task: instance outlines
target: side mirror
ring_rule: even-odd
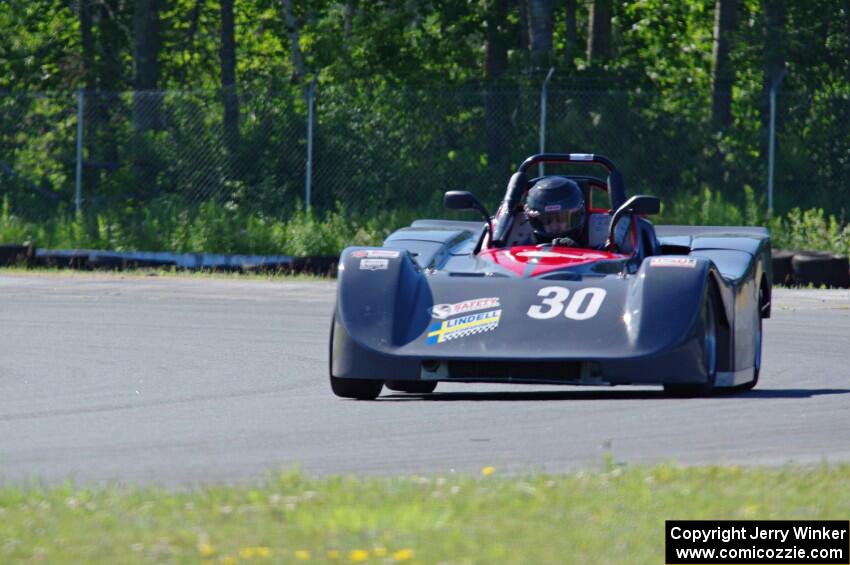
[[[653,196],[643,195],[636,195],[625,202],[613,215],[609,228],[608,241],[606,247],[610,249],[612,247],[614,238],[614,231],[616,224],[627,214],[650,215],[660,213],[661,202],[659,198]]]
[[[483,205],[477,197],[468,191],[453,190],[445,193],[443,201],[445,208],[456,210],[476,210],[486,215],[486,210]]]
[[[618,211],[625,209],[627,211],[635,214],[644,215],[649,215],[658,214],[660,211],[661,202],[659,198],[653,196],[641,195],[635,195],[623,204]]]
[[[484,206],[475,195],[467,191],[454,190],[446,192],[443,200],[445,208],[456,210],[474,210],[479,212],[486,223],[492,235],[492,227],[490,215]]]

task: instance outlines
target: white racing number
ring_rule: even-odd
[[[581,289],[575,292],[569,301],[570,292],[567,288],[555,286],[541,288],[536,296],[543,298],[542,304],[535,304],[530,306],[527,312],[528,316],[535,319],[549,319],[559,316],[562,312],[566,318],[577,320],[584,320],[594,317],[598,312],[604,300],[606,293],[605,289],[593,287]]]

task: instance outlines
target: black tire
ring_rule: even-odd
[[[330,375],[330,381],[331,387],[334,394],[339,397],[356,399],[361,400],[373,400],[379,396],[383,386],[383,382],[379,380],[341,378]]]
[[[823,253],[798,253],[791,259],[795,282],[802,285],[807,285],[811,284],[817,287],[824,285],[829,287],[850,288],[850,264],[847,257]]]
[[[374,400],[381,392],[383,385],[383,381],[379,380],[365,379],[356,379],[336,377],[332,374],[333,360],[333,348],[335,321],[335,317],[332,318],[329,344],[329,378],[332,391],[336,396],[344,398],[351,398],[361,400]]]
[[[399,392],[423,394],[433,393],[437,386],[437,381],[386,381],[385,385],[388,389]]]
[[[775,250],[772,254],[772,262],[773,284],[782,285],[789,285],[793,283],[793,278],[792,259],[795,253],[791,251]]]
[[[668,395],[678,397],[704,397],[713,395],[717,373],[717,312],[714,299],[713,290],[709,286],[703,306],[704,329],[703,333],[704,345],[704,358],[707,380],[703,383],[670,383],[664,385],[664,392]]]

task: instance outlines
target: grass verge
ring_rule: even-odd
[[[151,278],[208,279],[274,281],[334,281],[335,277],[304,273],[297,273],[285,270],[256,272],[205,270],[194,270],[174,268],[129,268],[118,270],[79,270],[67,268],[51,267],[30,267],[10,266],[0,268],[0,275],[25,276],[52,276],[70,278],[108,278],[112,279],[135,278]]]
[[[71,486],[0,487],[0,560],[103,563],[165,562],[244,563],[252,562],[301,563],[663,563],[663,531],[665,519],[846,519],[850,501],[850,465],[770,468],[652,466],[622,468],[609,465],[605,470],[558,476],[537,475],[503,478],[493,468],[484,468],[480,476],[373,478],[340,477],[312,478],[300,472],[284,472],[255,484],[205,487],[183,493],[162,488],[117,486],[82,488]]]
[[[392,232],[418,218],[478,219],[475,214],[448,211],[437,208],[391,210],[379,209],[355,214],[340,203],[334,210],[317,213],[292,212],[287,218],[272,217],[209,202],[191,207],[180,203],[166,200],[138,208],[114,209],[82,216],[60,214],[40,222],[28,221],[16,214],[7,197],[0,205],[0,244],[31,243],[47,249],[85,249],[264,254],[336,256],[349,245],[379,245]],[[733,201],[707,189],[693,193],[682,193],[665,203],[661,214],[652,220],[658,224],[715,225],[765,225],[771,229],[774,249],[818,250],[850,255],[850,226],[842,213],[837,217],[821,209],[801,210],[796,207],[783,216],[767,218],[764,203],[757,199],[753,190],[745,186],[742,203]]]

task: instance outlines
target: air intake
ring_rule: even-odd
[[[568,361],[540,361],[534,362],[512,361],[447,361],[449,378],[466,379],[508,380],[551,381],[564,381],[579,380],[581,373],[581,363]]]

